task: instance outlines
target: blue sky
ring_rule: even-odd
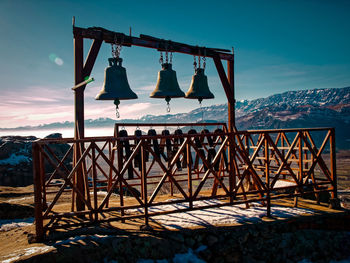
[[[303,1],[154,1],[62,1],[0,0],[0,127],[10,127],[73,120],[73,56],[72,17],[76,16],[76,26],[84,27],[97,26],[120,32],[128,33],[131,26],[133,36],[145,34],[195,45],[230,49],[235,47],[236,100],[260,98],[290,90],[322,88],[338,88],[350,86],[350,1],[307,0]],[[165,114],[165,104],[162,100],[149,98],[149,94],[154,89],[157,77],[157,73],[160,69],[158,51],[135,47],[130,48],[124,47],[121,54],[126,68],[131,88],[138,94],[139,100],[123,101],[120,107],[121,118],[137,118],[146,114]],[[104,43],[91,75],[96,81],[88,85],[85,92],[85,108],[86,118],[115,117],[114,107],[111,101],[95,101],[94,96],[100,91],[103,81],[104,69],[111,54],[111,46]],[[193,72],[193,57],[175,53],[173,67],[177,72],[179,83],[183,91],[187,91]],[[210,88],[217,98],[203,102],[203,106],[226,103],[225,96],[212,61],[208,58],[206,71]],[[196,100],[174,99],[171,103],[172,113],[186,112],[198,107]],[[87,39],[84,43],[86,53],[91,42]]]

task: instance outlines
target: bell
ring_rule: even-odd
[[[150,94],[151,99],[152,98],[165,98],[166,101],[169,102],[171,98],[176,98],[185,96],[184,92],[180,89],[177,79],[176,75],[176,71],[172,70],[172,64],[170,63],[163,63],[162,66],[162,70],[158,72],[158,78],[155,90]]]
[[[115,104],[117,105],[116,101],[119,102],[119,100],[137,99],[138,97],[131,89],[128,82],[126,73],[126,69],[122,65],[122,58],[108,58],[109,66],[105,70],[105,75],[104,84],[102,89],[99,94],[94,98],[97,100],[115,100]]]
[[[198,99],[200,103],[204,99],[210,99],[214,98],[213,92],[212,94],[210,90],[209,90],[207,77],[204,73],[204,69],[202,68],[196,68],[195,73],[192,78],[192,79],[190,87],[185,96],[185,98],[190,99]]]

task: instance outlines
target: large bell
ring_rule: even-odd
[[[180,88],[177,80],[176,71],[172,70],[172,64],[170,63],[163,63],[162,66],[162,70],[158,72],[158,79],[155,90],[150,94],[151,99],[152,98],[165,98],[165,99],[168,103],[172,97],[173,98],[184,97],[185,95],[183,91]]]
[[[213,92],[212,94],[210,90],[209,90],[207,77],[204,73],[204,69],[202,68],[196,68],[195,74],[193,75],[190,87],[185,96],[185,98],[190,99],[198,99],[200,103],[203,99],[210,99],[214,98]]]
[[[119,100],[137,99],[138,97],[131,89],[129,85],[126,73],[126,69],[122,65],[122,58],[108,58],[109,66],[105,70],[105,75],[104,84],[102,89],[99,94],[94,98],[97,100],[115,100],[115,105],[119,104]]]

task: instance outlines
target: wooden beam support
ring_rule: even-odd
[[[228,62],[227,60],[227,75],[230,88],[229,86],[229,88],[231,92],[232,100],[228,100],[228,126],[229,132],[235,131],[237,130],[235,124],[235,101],[234,82],[234,62],[233,60],[229,60]]]
[[[115,32],[99,27],[82,28],[73,26],[73,33],[75,37],[79,37],[91,39],[101,39],[102,34],[102,40],[107,43],[114,43],[116,41],[124,46],[138,46],[142,47],[151,48],[163,51],[168,50],[168,51],[181,53],[200,56],[212,57],[217,54],[221,59],[228,60],[232,60],[233,58],[232,54],[223,52],[230,52],[230,50],[214,48],[209,48],[189,45],[181,43],[168,40],[161,39],[141,34],[140,37],[129,36],[119,32]]]
[[[225,71],[220,58],[217,54],[213,58],[214,62],[224,89],[228,102],[229,103],[232,105],[234,105],[234,99],[233,94],[231,90],[231,86],[226,75]]]
[[[80,88],[74,90],[75,120],[75,126],[74,139],[80,139],[84,138],[84,90],[83,86]],[[75,81],[75,86],[84,81],[83,70],[83,38],[78,36],[74,38],[74,67],[75,69],[74,73]],[[85,191],[83,169],[81,168],[76,171],[76,181],[77,187],[83,196]],[[74,146],[74,165],[80,158],[82,149],[80,143],[76,143]],[[76,205],[77,211],[84,211],[85,207],[84,203],[78,195],[76,197]]]
[[[90,76],[92,70],[98,54],[103,41],[101,40],[103,39],[94,39],[89,52],[86,60],[84,65],[83,72],[84,78]]]

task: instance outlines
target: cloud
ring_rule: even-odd
[[[52,120],[50,121],[57,120],[61,120],[62,122],[62,118],[66,121],[68,116],[70,120],[72,114],[69,112],[55,112],[53,113],[43,113],[29,114],[26,119],[29,121],[41,121]]]
[[[126,113],[124,114],[139,113],[145,114],[145,110],[150,108],[153,105],[150,103],[135,103],[123,106],[125,105],[120,106],[120,110],[124,110],[122,111]]]
[[[116,117],[116,108],[112,101],[99,101],[91,105],[85,105],[85,119],[93,119],[101,117],[105,117],[115,119]],[[122,101],[119,107],[120,119],[138,118],[148,113],[148,111],[155,105],[151,103],[133,103]]]

